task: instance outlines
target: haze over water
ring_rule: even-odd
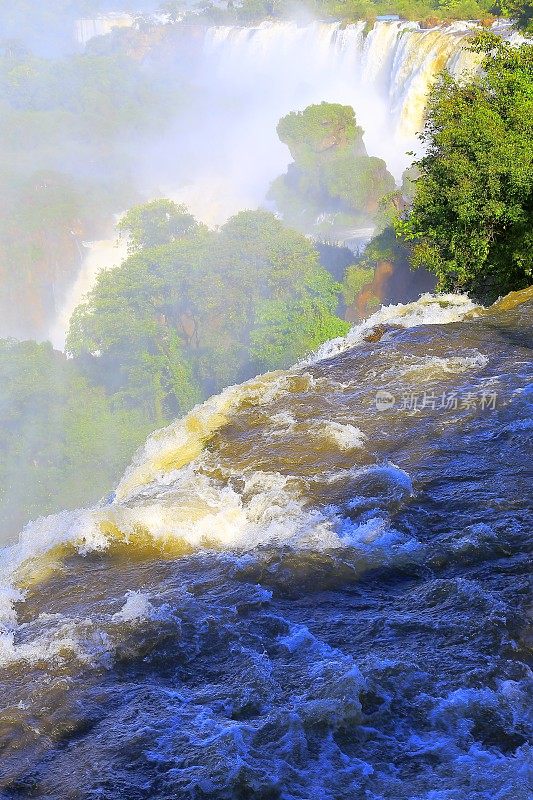
[[[93,506],[38,518],[0,550],[0,800],[528,800],[531,760],[530,581],[533,292],[526,288],[484,309],[462,294],[425,294],[412,302],[386,305],[295,364],[224,389],[145,439],[111,493]],[[415,23],[379,23],[367,34],[360,24],[268,22],[250,28],[215,26],[202,30],[185,69],[199,91],[164,136],[151,138],[136,167],[137,190],[143,198],[166,196],[185,202],[202,221],[216,226],[236,211],[264,203],[269,184],[289,164],[288,150],[276,139],[275,124],[285,113],[322,100],[353,105],[370,154],[383,157],[399,181],[423,118],[427,90],[437,71],[446,65],[456,74],[477,61],[462,49],[468,24],[424,31]],[[126,257],[126,241],[116,248],[112,238],[83,243],[84,258],[47,331],[55,346],[63,347],[69,318],[100,272]],[[99,28],[86,22],[76,29],[83,40]],[[94,429],[86,425],[83,446],[88,447]],[[179,62],[187,48],[182,41],[175,55]]]
[[[139,187],[146,198],[165,196],[184,203],[202,221],[210,225],[220,224],[237,211],[265,204],[270,183],[287,168],[291,155],[275,134],[277,123],[285,114],[325,100],[351,105],[363,130],[368,153],[383,158],[398,182],[414,156],[407,153],[420,148],[416,136],[421,129],[427,92],[438,71],[445,66],[457,75],[474,69],[478,58],[463,47],[470,29],[467,23],[458,23],[446,29],[421,30],[418,23],[379,22],[366,34],[364,21],[351,25],[309,21],[303,22],[264,22],[254,27],[215,26],[195,32],[196,43],[193,49],[186,35],[176,42],[172,60],[194,85],[196,93],[179,116],[179,120],[164,137],[139,152],[135,171]],[[68,295],[47,334],[57,348],[63,348],[68,320],[101,269],[120,262],[112,237],[91,247],[81,268],[81,276]],[[84,37],[93,33],[94,27],[87,25]]]

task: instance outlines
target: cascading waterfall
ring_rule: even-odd
[[[103,270],[120,264],[126,258],[126,246],[124,241],[109,239],[84,243],[85,253],[78,276],[63,301],[59,309],[55,320],[48,332],[48,338],[56,349],[63,350],[65,346],[65,339],[71,317],[76,307],[83,302],[87,294],[95,284],[98,274]]]
[[[220,26],[206,28],[194,78],[202,110],[182,119],[180,132],[157,148],[164,155],[163,164],[140,160],[144,195],[148,198],[165,195],[186,204],[197,217],[208,224],[219,224],[242,208],[254,208],[263,203],[271,181],[285,170],[291,158],[287,149],[277,138],[276,127],[281,116],[321,101],[351,104],[364,131],[368,153],[383,158],[398,181],[412,159],[408,152],[420,150],[416,134],[421,130],[428,91],[438,72],[445,68],[456,76],[476,70],[478,56],[465,49],[473,24],[465,22],[423,30],[417,22],[377,22],[367,34],[364,21],[348,25],[338,22],[314,22],[302,25],[294,21],[280,22],[266,21],[254,27]],[[52,326],[50,335],[58,346],[63,342],[74,299],[82,300],[79,287],[88,292],[99,270],[112,265],[107,256],[110,247],[93,251],[85,261],[77,283]],[[101,17],[93,32],[84,20],[84,38],[111,30],[116,24],[127,24],[120,16]],[[505,25],[501,35],[509,35]]]
[[[93,38],[106,35],[116,28],[131,27],[134,23],[134,18],[130,13],[110,12],[105,14],[92,18],[84,18],[77,21],[75,27],[75,39],[79,45],[84,46]]]
[[[467,22],[423,30],[417,22],[377,22],[367,34],[364,21],[350,24],[317,21],[301,25],[294,21],[278,22],[266,21],[256,26],[218,26],[206,28],[197,66],[196,87],[202,95],[202,112],[197,112],[194,122],[195,137],[178,136],[183,168],[179,176],[164,174],[158,184],[168,195],[189,205],[192,211],[205,222],[218,224],[240,209],[256,207],[263,202],[271,181],[285,170],[291,158],[286,147],[280,143],[275,130],[279,119],[288,113],[322,101],[351,104],[365,133],[364,139],[369,154],[383,158],[398,182],[420,146],[417,136],[422,127],[428,91],[437,74],[446,67],[455,77],[476,70],[479,58],[466,47],[473,25]]]
[[[278,370],[229,387],[147,438],[111,494],[91,508],[66,511],[28,523],[15,543],[0,549],[0,800],[246,800],[355,800],[530,800],[531,725],[531,521],[530,460],[533,400],[531,365],[533,286],[482,308],[462,294],[423,295],[414,302],[386,306],[287,370]],[[209,163],[187,162],[197,188],[212,168],[213,183],[228,186],[250,173],[233,202],[252,202],[286,153],[274,144],[276,114],[322,99],[352,102],[362,123],[380,110],[391,141],[404,142],[416,128],[427,86],[440,64],[456,71],[475,64],[462,49],[465,31],[424,31],[410,22],[377,27],[365,38],[363,26],[268,24],[252,29],[213,29],[207,33],[202,60],[212,104],[187,155],[212,143]],[[99,267],[116,263],[120,254],[105,243],[94,243],[69,303],[79,300]],[[387,139],[376,122],[366,130],[369,150],[375,154]],[[81,417],[81,435],[89,441],[95,428]],[[192,112],[186,123],[194,134],[197,120]]]
[[[464,47],[473,27],[468,23],[457,23],[452,26],[422,29],[417,22],[377,22],[369,33],[365,35],[365,22],[345,26],[340,23],[315,22],[301,27],[295,22],[264,22],[256,27],[219,27],[207,29],[204,54],[216,65],[217,79],[238,92],[245,92],[252,87],[276,110],[273,126],[284,113],[323,100],[352,105],[364,130],[367,147],[370,153],[384,158],[398,179],[410,160],[406,152],[416,145],[416,135],[421,130],[428,91],[438,72],[446,68],[455,76],[474,71],[479,58]]]
[[[275,129],[280,118],[287,113],[324,100],[352,105],[365,132],[365,141],[369,154],[383,157],[397,180],[412,159],[406,152],[417,149],[416,133],[421,130],[427,93],[438,71],[446,67],[455,75],[475,69],[478,58],[464,48],[471,26],[467,23],[424,30],[415,22],[379,22],[366,34],[364,21],[349,25],[316,21],[308,24],[266,21],[254,27],[220,26],[206,28],[196,79],[205,113],[186,118],[180,134],[160,148],[166,154],[162,177],[151,163],[144,168],[144,193],[147,198],[165,195],[188,205],[193,213],[207,224],[219,224],[241,209],[257,207],[263,202],[271,181],[286,169],[290,159],[287,148],[279,142]],[[57,347],[63,343],[74,301],[80,302],[101,269],[116,263],[110,246],[93,248],[84,262],[80,275],[48,333]],[[81,21],[83,41],[128,21],[114,15],[94,21],[93,30],[86,21]],[[179,151],[181,167],[174,174],[168,165]]]

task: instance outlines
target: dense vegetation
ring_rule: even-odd
[[[416,164],[421,174],[416,181],[413,205],[406,218],[398,223],[398,232],[414,245],[412,266],[425,266],[438,276],[438,289],[466,291],[483,302],[490,302],[509,291],[526,287],[533,280],[533,46],[528,44],[515,48],[488,33],[479,36],[472,46],[484,54],[482,72],[464,84],[444,74],[431,95],[426,124],[422,137],[427,154]]]
[[[363,131],[357,124],[352,107],[322,102],[318,105],[312,105],[300,112],[292,112],[280,121],[277,130],[280,140],[288,146],[294,163],[290,164],[287,173],[275,180],[268,195],[287,222],[304,231],[315,232],[377,223],[384,212],[379,201],[395,189],[395,183],[383,160],[368,155],[362,137]]]
[[[529,0],[499,0],[496,4],[496,11],[504,16],[514,20],[516,27],[529,36],[533,35],[533,3]]]
[[[129,235],[130,256],[121,266],[101,274],[86,303],[75,311],[67,341],[69,351],[83,361],[93,378],[106,386],[128,407],[140,407],[156,424],[184,412],[205,395],[267,369],[288,365],[326,339],[345,332],[348,326],[336,316],[339,287],[320,264],[317,251],[305,237],[287,228],[269,212],[241,212],[214,232],[194,222],[186,210],[164,199],[130,211],[120,225]]]
[[[69,358],[35,342],[0,341],[0,536],[14,532],[29,517],[92,501],[109,491],[145,435],[224,386],[265,370],[285,366],[374,310],[380,302],[407,299],[433,285],[427,273],[419,271],[415,290],[408,262],[434,270],[441,289],[466,289],[485,301],[531,282],[532,206],[532,47],[513,48],[487,35],[475,45],[484,52],[484,73],[464,84],[444,76],[433,92],[423,139],[428,150],[397,189],[383,162],[367,155],[352,108],[326,103],[287,115],[277,129],[295,161],[274,184],[269,195],[291,228],[266,211],[241,212],[216,231],[201,225],[184,208],[166,199],[132,207],[118,227],[128,242],[126,263],[101,274],[86,303],[75,311],[68,337]],[[53,60],[35,55],[18,42],[4,42],[0,51],[0,171],[3,181],[0,227],[0,299],[3,331],[39,330],[82,256],[81,242],[101,232],[112,211],[136,202],[132,176],[133,149],[123,148],[126,132],[139,145],[170,122],[168,107],[179,108],[173,73],[150,72],[137,54],[138,33],[114,36],[94,42],[84,55],[67,54]],[[377,225],[379,233],[359,260],[344,250],[311,243],[301,232],[318,234],[364,224]],[[527,5],[512,4],[513,12],[524,28],[532,21]],[[394,212],[401,212],[396,231],[386,225]],[[282,6],[262,7],[261,15],[282,13]],[[16,16],[25,4],[15,0],[10,13]],[[249,4],[223,13],[243,14]],[[52,6],[45,3],[39,13],[50,14]],[[30,305],[34,318],[23,317]]]
[[[444,0],[303,0],[298,5],[300,14],[306,10],[319,18],[335,18],[350,22],[363,19],[371,23],[379,16],[397,15],[404,19],[421,21],[425,24],[432,25],[453,20],[481,20],[485,24],[489,24],[499,15],[517,20],[522,29],[532,31],[532,6],[529,0]],[[205,13],[208,18],[217,22],[235,21],[244,24],[258,21],[268,17],[280,18],[293,16],[295,12],[295,4],[290,0],[244,0],[240,2],[229,1],[226,8],[221,8],[219,4],[207,3]]]
[[[307,11],[321,18],[337,18],[349,21],[363,19],[372,22],[379,15],[398,15],[405,19],[425,21],[429,24],[458,19],[479,19],[489,21],[496,16],[501,16],[516,19],[523,29],[529,29],[533,20],[532,4],[526,0],[301,0],[296,11],[294,0],[226,0],[225,4],[210,1],[190,3],[185,0],[38,0],[13,0],[0,10],[0,24],[6,36],[17,37],[22,30],[34,45],[46,50],[64,43],[66,34],[74,20],[82,16],[92,16],[112,10],[128,11],[134,13],[158,11],[167,14],[171,21],[178,21],[188,12],[191,19],[204,17],[214,22],[238,22],[244,24],[255,22],[270,17],[287,17]]]
[[[115,403],[103,388],[89,384],[76,363],[46,344],[0,340],[0,483],[0,544],[7,533],[14,534],[30,518],[96,500],[113,486],[131,457],[132,452],[153,427],[139,410],[127,410]]]
[[[136,155],[166,132],[186,100],[187,89],[168,60],[155,64],[159,30],[145,35],[141,19],[135,30],[95,40],[83,55],[73,51],[73,21],[80,16],[121,8],[132,11],[166,9],[178,20],[186,4],[103,0],[68,0],[37,2],[30,0],[14,0],[0,9],[0,25],[4,38],[0,43],[0,175],[3,186],[0,231],[0,335],[43,336],[62,301],[83,256],[83,241],[108,237],[112,214],[139,201]],[[321,189],[317,191],[318,160],[314,172],[296,163],[273,187],[273,195],[287,222],[308,231],[321,214],[323,234],[332,223],[365,224],[368,216],[375,217],[375,201],[391,180],[382,164],[355,149],[339,148],[323,170]],[[242,20],[293,13],[286,4],[251,1],[216,9],[213,14],[237,15]],[[347,19],[395,9],[370,3],[372,13],[346,3],[338,7],[324,5],[314,8],[322,16],[337,14]],[[531,4],[512,2],[499,10],[516,16],[521,26],[531,25]],[[376,198],[367,193],[377,179]],[[411,3],[414,16],[420,16],[418,5]],[[351,160],[358,158],[357,169],[352,169]]]
[[[81,17],[89,17],[115,10],[156,10],[159,4],[156,0],[10,0],[0,3],[0,29],[2,38],[22,41],[41,55],[55,55],[59,52],[66,52],[72,50],[72,34],[75,21]]]
[[[172,420],[215,391],[268,369],[289,365],[327,339],[345,333],[350,326],[336,315],[341,287],[321,265],[318,252],[304,236],[287,228],[267,211],[241,212],[216,231],[197,223],[182,207],[164,199],[131,209],[120,224],[121,233],[128,238],[129,256],[121,266],[101,273],[87,300],[74,314],[66,343],[72,359],[34,342],[0,341],[1,418],[3,466],[0,472],[0,530],[15,532],[20,523],[34,515],[93,501],[110,490],[135,448],[151,430]]]
[[[107,232],[113,212],[136,201],[134,175],[136,148],[160,133],[170,121],[168,105],[179,108],[179,99],[173,87],[159,79],[131,56],[122,52],[73,54],[52,58],[37,56],[19,42],[8,40],[0,44],[0,174],[2,181],[0,236],[0,335],[44,335],[54,310],[79,267],[83,240],[102,238]]]

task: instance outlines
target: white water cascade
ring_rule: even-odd
[[[183,163],[189,164],[178,181],[166,175],[159,183],[169,196],[186,203],[197,216],[209,223],[219,223],[240,209],[261,205],[272,180],[285,170],[291,158],[286,147],[279,142],[275,129],[280,118],[289,112],[323,101],[350,104],[355,110],[369,154],[383,158],[397,181],[413,159],[407,152],[421,150],[417,135],[421,131],[428,92],[438,73],[446,67],[455,77],[476,70],[479,58],[465,47],[475,25],[465,22],[423,30],[417,22],[379,22],[367,33],[363,21],[348,25],[337,22],[296,23],[266,21],[254,27],[222,26],[206,28],[200,60],[198,84],[206,93],[203,115],[196,119],[194,137],[179,140]]]
[[[350,104],[355,110],[369,154],[383,158],[398,181],[413,158],[407,152],[420,150],[417,133],[421,130],[428,91],[439,72],[446,67],[455,77],[477,69],[477,56],[465,49],[474,24],[465,22],[423,30],[417,22],[377,22],[369,32],[365,32],[365,23],[316,22],[308,23],[266,21],[254,27],[220,26],[206,28],[195,65],[192,69],[196,104],[191,111],[182,111],[178,128],[161,142],[142,153],[138,163],[140,188],[147,199],[164,196],[186,203],[192,212],[207,224],[219,224],[241,209],[261,206],[272,180],[284,171],[291,159],[287,148],[277,138],[276,127],[280,118],[289,112],[323,101]],[[82,270],[50,333],[56,346],[62,345],[72,310],[93,285],[99,270],[117,264],[116,251],[105,244],[92,249],[82,266]],[[117,15],[101,18],[96,29],[78,25],[80,41],[122,24]],[[499,32],[509,36],[509,29],[505,26]]]
[[[256,27],[217,27],[208,29],[205,41],[205,57],[212,62],[217,82],[228,86],[236,96],[253,91],[262,106],[272,109],[272,130],[282,114],[324,100],[352,105],[364,130],[369,151],[386,159],[392,171],[398,175],[410,163],[404,149],[409,149],[421,128],[428,91],[437,74],[445,68],[455,76],[474,71],[478,63],[477,56],[465,48],[473,24],[463,23],[423,30],[417,22],[377,22],[367,35],[363,21],[353,24],[315,22],[302,26],[294,22],[264,22]]]
[[[84,46],[94,37],[106,35],[111,32],[116,28],[132,27],[135,20],[134,16],[128,13],[122,12],[111,12],[92,18],[83,18],[76,21],[75,28],[75,39],[79,45]]]
[[[124,241],[109,239],[83,243],[86,251],[78,276],[68,292],[58,311],[55,319],[47,334],[47,338],[57,350],[63,350],[70,320],[73,313],[77,306],[84,302],[87,294],[94,286],[98,275],[103,269],[111,268],[120,264],[126,258],[126,246]]]

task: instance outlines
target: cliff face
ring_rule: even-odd
[[[367,318],[376,310],[376,306],[382,302],[384,296],[386,284],[394,272],[394,266],[392,262],[384,260],[377,263],[372,279],[366,284],[362,288],[356,296],[352,304],[347,307],[345,314],[346,320],[353,323],[361,321]]]
[[[0,293],[0,307],[2,311],[0,325],[0,337],[39,338],[43,337],[52,321],[64,295],[74,279],[81,259],[76,239],[65,231],[56,231],[49,235],[45,233],[34,235],[19,252],[12,253],[6,258],[0,248],[0,279],[2,286]]]
[[[325,216],[331,216],[338,227],[372,222],[379,210],[381,197],[393,191],[396,185],[383,160],[368,155],[363,139],[363,130],[357,123],[355,113],[351,106],[324,102],[309,106],[300,112],[292,112],[281,119],[277,127],[278,137],[289,149],[294,161],[288,168],[287,172],[272,184],[269,195],[282,215],[290,222],[309,232],[315,232]]]
[[[0,198],[0,337],[46,339],[69,292],[80,275],[80,271],[90,252],[85,243],[100,239],[110,232],[112,216],[111,209],[121,194],[111,195],[113,178],[109,177],[109,185],[51,170],[40,170],[21,180],[11,174],[6,181],[6,190]],[[131,190],[126,186],[125,194]],[[101,266],[112,266],[112,262]]]

